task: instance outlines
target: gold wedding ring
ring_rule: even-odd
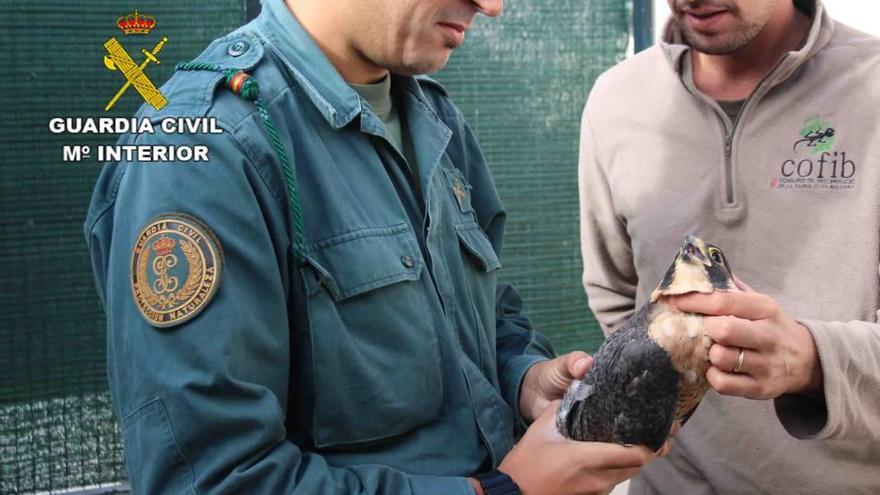
[[[733,368],[732,372],[735,373],[739,373],[742,367],[744,360],[744,349],[740,348],[736,366]]]

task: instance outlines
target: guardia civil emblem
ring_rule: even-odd
[[[167,100],[146,74],[145,70],[150,63],[160,64],[157,54],[162,50],[169,38],[164,37],[149,51],[145,49],[140,50],[146,58],[138,65],[129,53],[114,36],[105,41],[104,47],[108,54],[104,56],[104,63],[107,69],[121,72],[126,81],[106,106],[104,112],[109,111],[131,85],[143,98],[146,102],[158,110],[167,105]],[[136,10],[134,13],[117,19],[117,26],[126,36],[133,35],[148,35],[157,25],[156,17],[141,14]]]
[[[184,322],[194,317],[206,307],[218,288],[222,272],[222,251],[218,240],[207,226],[191,216],[176,213],[162,215],[151,220],[139,235],[131,256],[131,283],[136,304],[143,317],[152,325],[158,327],[170,327]]]
[[[461,212],[466,213],[472,211],[471,202],[470,203],[471,195],[470,191],[472,187],[466,182],[462,173],[458,169],[452,168],[447,169],[443,169],[451,185],[451,189]]]

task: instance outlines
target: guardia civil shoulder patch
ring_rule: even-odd
[[[142,316],[152,325],[158,327],[169,327],[180,324],[194,317],[205,308],[216,292],[222,276],[223,255],[221,245],[212,231],[205,225],[194,217],[180,213],[172,213],[158,216],[150,221],[140,233],[131,255],[131,282],[135,301]]]

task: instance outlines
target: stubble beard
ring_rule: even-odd
[[[690,47],[699,52],[711,55],[727,55],[735,52],[741,48],[749,44],[762,30],[763,26],[755,24],[746,24],[731,32],[712,36],[697,34],[690,29],[681,22],[677,22],[685,39]]]
[[[447,64],[452,51],[459,46],[453,42],[444,42],[443,47],[450,51],[443,53],[435,48],[430,48],[414,47],[408,50],[403,51],[385,61],[386,64],[391,71],[398,74],[407,75],[417,75],[434,73],[442,69]]]
[[[710,55],[728,55],[749,44],[763,29],[769,17],[762,22],[754,19],[746,20],[740,17],[741,13],[734,3],[723,0],[675,0],[675,14],[674,18],[688,44],[695,50]],[[726,32],[708,35],[698,33],[691,29],[684,20],[685,16],[684,10],[689,7],[695,9],[705,5],[722,7],[730,10],[729,14],[735,16],[737,24]]]

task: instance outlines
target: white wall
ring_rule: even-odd
[[[868,33],[880,37],[880,2],[873,0],[824,0],[824,4],[830,15],[836,20]],[[669,14],[668,0],[654,0],[654,32],[655,38],[659,36],[663,26]]]

